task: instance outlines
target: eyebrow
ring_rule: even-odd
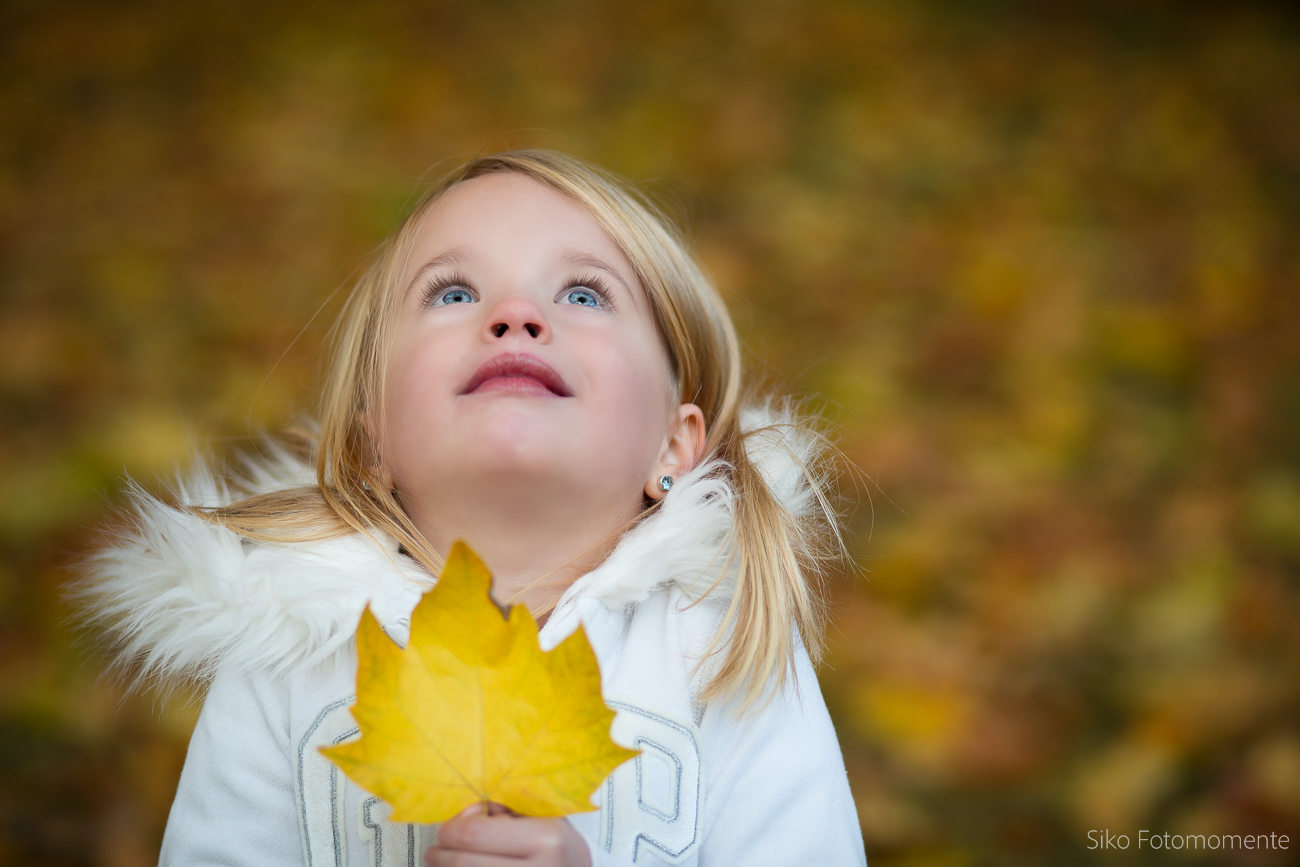
[[[602,260],[592,255],[578,252],[564,254],[563,259],[567,262],[577,266],[594,268],[608,274],[616,280],[630,293],[635,294],[622,276],[613,268]]]
[[[469,247],[461,246],[456,246],[442,253],[425,263],[416,273],[408,286],[408,292],[418,284],[426,273],[444,266],[460,264],[469,255]]]
[[[426,273],[442,267],[459,264],[469,257],[471,251],[467,246],[461,245],[449,249],[425,263],[416,273],[408,286],[408,292],[420,282]],[[601,259],[593,255],[579,252],[569,252],[561,258],[570,264],[581,267],[589,267],[604,272],[613,278],[631,294],[636,295],[621,274]]]

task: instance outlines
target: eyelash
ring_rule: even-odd
[[[477,295],[464,277],[456,273],[432,279],[422,292],[422,307],[427,308],[431,307],[441,294],[451,289],[465,289],[477,299]],[[567,281],[559,297],[579,288],[590,290],[600,301],[605,308],[614,309],[611,291],[608,282],[600,275],[592,274]]]
[[[471,289],[467,280],[459,274],[453,274],[445,276],[433,278],[422,292],[422,306],[429,309],[443,292],[455,288],[459,288],[467,290],[478,299],[475,292]]]
[[[591,274],[580,278],[569,280],[559,296],[562,297],[579,288],[588,290],[597,297],[603,307],[613,310],[615,306],[612,299],[612,293],[608,283],[602,276]]]

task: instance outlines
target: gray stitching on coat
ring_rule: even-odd
[[[612,854],[613,832],[613,802],[614,790],[612,774],[607,778],[605,786],[606,790],[606,819],[605,850]]]
[[[698,836],[698,821],[700,809],[699,797],[700,781],[702,766],[696,776],[696,797],[691,840],[677,852],[673,852],[644,834],[639,832],[633,842],[632,859],[635,863],[639,850],[639,842],[643,840],[671,857],[678,857],[694,844]],[[640,708],[613,701],[605,702],[611,707],[650,719],[656,720],[684,734],[689,738],[696,751],[697,761],[699,757],[699,748],[693,732],[677,723]]]
[[[310,738],[323,722],[326,716],[341,707],[355,702],[355,696],[350,696],[330,704],[322,709],[315,720],[300,740],[298,751],[298,765],[297,769],[298,783],[298,790],[301,807],[301,815],[307,862],[308,867],[313,867],[304,788],[304,766],[306,746]],[[336,863],[338,863],[339,855],[336,848]]]
[[[342,837],[338,821],[339,812],[338,805],[338,766],[331,763],[330,768],[330,788],[331,822],[332,833],[335,850],[335,861],[336,867],[343,867],[343,850]],[[336,746],[351,737],[360,733],[358,728],[353,728],[338,736],[332,741],[332,745]]]
[[[375,838],[375,867],[382,867],[383,853],[383,831],[382,824],[372,818],[372,807],[383,800],[377,797],[371,797],[362,804],[363,822],[365,826],[374,830]],[[415,825],[411,823],[406,823],[408,856],[407,861],[408,867],[416,867],[416,854]]]
[[[642,761],[644,757],[644,751],[635,758],[637,781],[637,801],[640,808],[669,823],[676,821],[680,813],[680,792],[683,766],[679,757],[669,749],[645,737],[637,737],[634,742],[634,746],[640,748],[643,743],[658,750],[669,757],[673,762],[675,766],[674,805],[672,815],[667,814],[646,803],[643,799]]]
[[[380,803],[380,798],[372,797],[363,802],[362,808],[362,820],[364,826],[373,829],[375,840],[375,856],[374,861],[375,867],[382,867],[383,839],[383,832],[381,826],[372,820],[371,809],[375,804]]]

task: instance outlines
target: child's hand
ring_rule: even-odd
[[[489,814],[484,816],[479,805],[472,806],[439,826],[437,845],[426,850],[423,862],[428,867],[591,867],[591,857],[586,843],[566,819],[521,817],[502,805],[489,804]]]

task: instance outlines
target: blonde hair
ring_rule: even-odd
[[[413,558],[436,575],[441,560],[411,521],[379,469],[373,428],[382,416],[385,355],[401,298],[400,280],[424,216],[452,189],[470,179],[500,172],[521,173],[584,206],[626,254],[646,294],[665,345],[681,401],[699,406],[706,422],[705,458],[714,461],[736,492],[729,564],[735,588],[727,614],[710,651],[723,654],[703,692],[706,697],[738,696],[746,708],[769,688],[779,689],[786,683],[799,639],[815,662],[822,652],[825,608],[820,581],[825,556],[842,551],[834,511],[829,505],[825,442],[806,419],[792,422],[823,446],[804,456],[802,470],[814,507],[797,515],[782,505],[746,452],[746,436],[771,435],[771,429],[743,432],[740,417],[743,400],[740,351],[735,331],[723,301],[671,224],[649,200],[610,174],[565,154],[542,150],[519,150],[474,158],[429,190],[384,245],[357,283],[336,325],[334,351],[321,398],[318,432],[299,436],[299,446],[316,460],[317,485],[255,495],[205,514],[250,538],[286,542],[381,531],[394,537]]]

